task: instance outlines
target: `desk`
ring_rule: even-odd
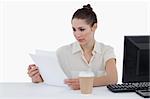
[[[30,83],[0,83],[0,99],[123,99],[144,99],[138,95],[137,94],[133,92],[127,93],[113,93],[109,91],[106,87],[94,87],[92,95],[87,96],[80,94],[80,90],[72,90],[67,87],[62,87],[52,86],[42,83],[38,84]]]

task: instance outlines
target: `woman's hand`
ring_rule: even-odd
[[[79,90],[80,88],[79,79],[77,78],[73,78],[75,79],[65,79],[64,82],[66,84],[72,89],[75,90]]]
[[[28,70],[28,74],[32,79],[33,84],[34,83],[38,83],[43,82],[43,80],[39,72],[39,70],[37,66],[35,64],[31,64],[30,66],[29,64]]]

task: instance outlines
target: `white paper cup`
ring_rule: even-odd
[[[81,94],[92,94],[93,84],[94,77],[94,73],[90,71],[81,71],[79,74],[79,78],[80,86]]]

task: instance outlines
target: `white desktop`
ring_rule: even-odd
[[[133,92],[121,93],[114,93],[108,90],[105,86],[101,87],[94,87],[93,89],[93,93],[90,95],[84,95],[80,93],[80,90],[72,90],[68,87],[65,87],[51,86],[44,83],[35,84],[33,83],[0,83],[0,99],[123,99],[143,99],[142,97]]]

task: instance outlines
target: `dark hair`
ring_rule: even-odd
[[[85,19],[88,25],[89,23],[92,27],[94,24],[95,23],[97,23],[97,17],[95,13],[90,5],[91,4],[86,4],[88,5],[84,5],[83,8],[79,9],[73,14],[72,19],[73,21],[74,18],[81,19]]]

